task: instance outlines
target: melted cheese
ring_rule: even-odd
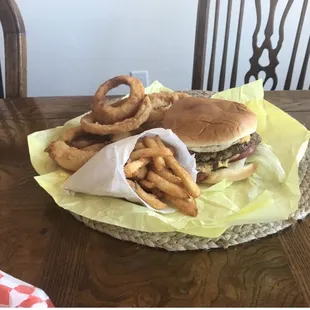
[[[229,161],[230,160],[227,160],[223,161],[219,161],[218,164],[217,169],[218,169],[222,167],[226,167],[227,169]]]
[[[237,142],[239,144],[246,143],[250,141],[251,137],[250,135],[247,136],[241,139]]]
[[[214,170],[212,165],[209,165],[201,163],[199,164],[197,164],[197,169],[200,173],[201,172],[209,174],[212,171]],[[229,164],[229,160],[224,160],[226,161],[220,161],[218,162],[215,170],[219,169],[220,168],[227,168]]]
[[[200,173],[201,172],[209,174],[212,170],[212,166],[210,165],[205,164],[201,163],[203,164],[197,164],[197,169]]]

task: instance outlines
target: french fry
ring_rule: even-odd
[[[168,181],[157,174],[153,171],[149,171],[146,178],[148,181],[154,183],[155,187],[156,187],[162,191],[171,195],[172,196],[179,198],[184,199],[188,198],[189,196],[186,191],[177,185]]]
[[[200,190],[198,186],[192,179],[190,175],[178,162],[174,157],[175,150],[170,146],[166,146],[157,135],[156,137],[145,137],[138,140],[133,151],[124,168],[124,172],[127,178],[128,183],[140,198],[156,210],[162,210],[168,208],[168,203],[185,215],[196,217],[198,213],[196,202],[194,198],[200,196]]]
[[[163,169],[165,166],[165,162],[163,158],[163,157],[158,156],[160,157],[153,157],[153,160],[155,168],[159,171]],[[144,140],[144,144],[149,148],[159,148],[159,146],[154,138],[150,137],[145,137]]]
[[[166,146],[162,141],[158,135],[156,137],[155,135],[155,140],[159,146],[159,147],[163,149],[166,148],[170,149],[170,150],[172,153],[173,156],[175,153],[175,151],[173,147],[171,146]]]
[[[158,199],[153,195],[145,192],[140,186],[140,185],[135,182],[131,180],[127,180],[132,189],[134,190],[139,197],[147,203],[153,208],[157,210],[162,210],[168,208],[167,204],[164,203]]]
[[[167,167],[164,167],[163,169],[159,171],[158,170],[154,171],[160,176],[170,182],[178,185],[182,183],[182,180],[178,177],[173,174]]]
[[[132,178],[138,175],[140,168],[147,165],[150,161],[150,159],[148,158],[141,158],[136,160],[135,160],[128,163],[124,166],[124,171],[126,178]]]
[[[136,176],[137,179],[144,179],[146,176],[148,172],[148,170],[146,166],[141,167],[138,171],[138,174]]]
[[[158,198],[159,199],[164,198],[164,193],[157,188],[153,187],[155,188],[151,189],[152,194]]]
[[[196,217],[198,213],[198,211],[195,199],[194,200],[191,196],[189,199],[182,199],[176,198],[170,195],[165,193],[164,196],[172,205],[174,207],[184,214],[187,215],[194,217]]]
[[[139,185],[141,185],[144,189],[149,190],[155,188],[155,184],[144,179],[138,181]]]
[[[173,156],[169,156],[164,159],[166,163],[166,164],[175,174],[177,176],[181,179],[184,185],[184,186],[188,192],[192,197],[196,198],[200,196],[200,189],[198,185],[193,181],[190,175],[178,162]],[[155,139],[159,146],[163,149],[167,148],[158,136],[156,136]]]
[[[200,196],[200,189],[198,185],[193,181],[190,175],[178,162],[173,156],[169,156],[164,158],[167,165],[175,174],[177,176],[181,179],[184,186],[187,191],[192,197],[196,198]]]
[[[137,150],[146,148],[145,147],[145,146],[142,141],[140,141],[138,140],[136,144],[134,149]]]
[[[130,156],[130,159],[133,160],[137,160],[140,158],[151,157],[162,156],[160,157],[167,156],[172,156],[172,152],[168,149],[150,148],[143,148],[145,149],[140,149],[132,152]]]

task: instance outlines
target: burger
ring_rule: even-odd
[[[171,106],[164,116],[163,124],[164,128],[172,130],[185,144],[191,154],[195,154],[198,172],[197,179],[197,183],[201,183],[214,184],[226,179],[230,181],[236,181],[243,180],[251,176],[256,170],[256,164],[252,163],[245,165],[246,158],[253,153],[261,141],[261,137],[256,133],[257,127],[257,116],[243,104],[226,100],[201,98],[197,97],[189,97],[178,101]]]

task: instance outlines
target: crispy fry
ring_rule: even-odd
[[[132,162],[126,164],[124,168],[125,177],[130,178],[137,176],[139,172],[139,169],[146,165],[150,162],[150,159],[146,158],[140,158],[140,159],[132,161]]]
[[[173,206],[174,207],[184,214],[187,215],[191,216],[196,217],[198,213],[198,211],[195,199],[194,200],[191,196],[189,199],[182,199],[176,198],[168,194],[164,194],[164,196]]]
[[[145,146],[142,141],[140,141],[138,140],[136,144],[134,149],[137,150],[146,148],[145,147]]]
[[[155,184],[144,179],[139,180],[138,182],[144,189],[149,190],[155,188]]]
[[[153,195],[145,192],[140,186],[140,185],[135,182],[131,180],[127,180],[129,185],[131,186],[131,187],[141,199],[147,203],[153,208],[157,210],[167,209],[168,205],[162,202]]]
[[[170,146],[166,146],[162,141],[158,135],[155,137],[155,139],[160,148],[164,149],[165,148],[171,149],[170,150],[172,153],[173,156],[175,153],[175,151],[173,147],[169,145]]]
[[[173,174],[167,167],[166,167],[161,170],[160,171],[156,170],[155,171],[158,175],[170,182],[178,185],[182,183],[182,180],[178,177]]]
[[[131,161],[132,160],[136,160],[140,158],[150,157],[161,156],[171,156],[172,154],[170,150],[166,148],[167,149],[151,148],[146,148],[138,150],[132,152],[130,156]]]
[[[165,158],[165,161],[167,165],[175,174],[177,176],[181,179],[184,186],[187,191],[192,197],[196,198],[200,196],[200,189],[198,185],[193,181],[190,175],[178,162],[173,156],[169,156]]]
[[[171,153],[172,151],[173,157],[175,154],[175,149],[171,146],[166,146],[169,150],[170,148]]]
[[[146,176],[148,172],[148,170],[146,166],[144,166],[140,168],[137,175],[136,176],[137,179],[144,179]]]
[[[164,157],[157,156],[159,157],[153,157],[153,160],[155,168],[159,171],[163,169],[165,166],[165,162],[163,158]],[[149,137],[145,137],[144,140],[144,144],[149,148],[159,148],[159,146],[156,141],[155,138]]]
[[[143,141],[146,146],[146,147],[153,148],[159,148],[159,147],[156,141],[155,142],[155,138],[148,136],[147,136],[143,138]]]
[[[128,170],[126,176],[130,175],[134,177],[136,181],[128,180],[131,186],[140,198],[150,205],[158,210],[169,207],[164,201],[168,201],[171,205],[184,214],[195,217],[197,216],[198,211],[194,197],[200,196],[200,190],[197,184],[192,180],[190,175],[178,162],[173,155],[175,151],[172,147],[166,146],[158,136],[155,137],[144,137],[143,140],[139,139],[136,144],[134,151],[132,152],[128,161],[133,161],[127,164],[124,169]],[[164,161],[164,165],[156,160],[160,158]],[[147,164],[142,165],[140,161]],[[147,166],[151,161],[151,165]]]
[[[190,175],[178,162],[173,156],[169,156],[164,158],[167,165],[175,174],[177,176],[181,179],[184,185],[184,186],[188,192],[192,197],[196,198],[200,196],[200,189],[198,185],[193,181]],[[158,136],[155,137],[157,143],[162,149],[167,148]]]
[[[189,196],[186,191],[177,185],[170,182],[160,176],[154,172],[153,171],[149,171],[146,178],[149,181],[155,184],[155,188],[156,187],[162,191],[171,195],[178,198],[188,198]]]
[[[161,192],[158,188],[155,188],[151,189],[152,194],[155,196],[159,199],[164,198],[164,195],[162,191]]]

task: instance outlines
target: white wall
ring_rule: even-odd
[[[28,49],[28,96],[92,95],[103,81],[119,74],[127,74],[133,70],[148,70],[150,82],[158,80],[173,89],[190,89],[191,85],[197,0],[52,0],[16,0],[19,6],[26,25]],[[279,79],[278,90],[283,88],[286,69],[289,61],[303,0],[294,0],[285,28],[285,43],[279,55],[280,66],[276,69]],[[242,33],[241,53],[238,80],[238,85],[242,85],[244,75],[249,67],[249,59],[252,54],[251,40],[256,21],[254,0],[246,0],[244,20],[245,26]],[[310,4],[308,10],[301,39],[301,46],[298,52],[292,88],[296,87],[303,57],[310,30]],[[263,10],[263,21],[258,40],[262,42],[266,20],[269,9],[269,1],[265,0]],[[210,51],[215,0],[211,0],[211,17],[209,30],[207,51]],[[234,32],[237,27],[231,26],[232,34],[229,42],[228,69],[231,65],[234,42]],[[217,81],[220,68],[222,46],[218,47],[215,70]],[[279,17],[287,0],[279,0],[275,24],[275,30],[279,22]],[[236,23],[240,0],[234,0],[232,26]],[[221,22],[218,36],[218,43],[223,45],[225,23]],[[226,1],[221,1],[220,20],[225,20]],[[110,94],[122,94],[127,92],[127,87],[119,87]],[[260,63],[267,64],[268,58],[264,54]],[[306,86],[310,83],[309,67],[306,79]],[[273,35],[273,45],[278,40],[278,34]],[[3,52],[0,47],[0,55],[3,59]],[[209,64],[207,56],[206,73]],[[224,87],[229,87],[228,79]],[[3,35],[0,34],[0,43]],[[214,88],[218,87],[215,81]]]
[[[154,1],[136,0],[33,0],[17,0],[26,26],[28,45],[28,96],[92,95],[100,84],[107,79],[120,74],[128,74],[133,70],[149,70],[149,81],[158,79],[163,83],[174,89],[190,88],[194,41],[197,0],[158,0]],[[119,88],[113,93],[123,93],[127,91],[127,87]]]

